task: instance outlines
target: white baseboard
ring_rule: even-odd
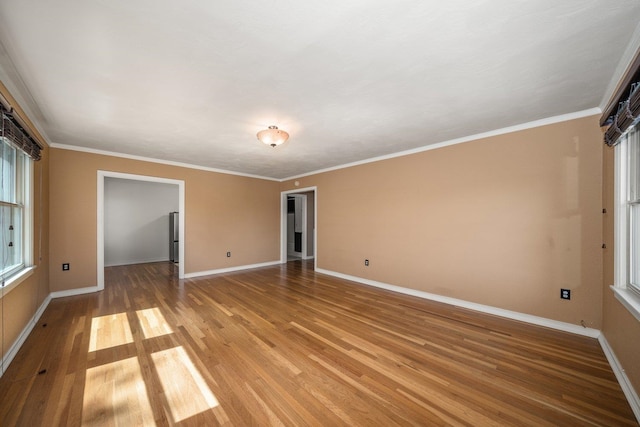
[[[401,287],[345,274],[323,269],[315,268],[317,272],[375,287],[448,304],[502,317],[520,321],[593,338],[597,338],[623,392],[636,418],[640,424],[640,399],[623,368],[605,337],[599,330],[583,327],[568,323],[498,308],[434,294],[408,288]]]
[[[626,373],[609,344],[604,335],[601,334],[598,338],[599,342],[608,361],[631,407],[638,422],[640,423],[640,398],[631,383]]]
[[[109,263],[105,263],[105,267],[109,267],[124,266],[140,264],[151,263],[164,262],[168,262],[170,261],[168,257],[166,258],[157,258],[145,260],[130,261],[122,262]]]
[[[485,313],[497,316],[563,331],[594,338],[598,338],[601,335],[599,330],[569,323],[503,309],[495,307],[430,293],[413,289],[398,286],[345,274],[323,269],[316,268],[316,272],[322,273],[347,280],[404,294],[418,297]]]
[[[248,265],[237,266],[225,268],[211,270],[198,272],[189,273],[185,274],[185,278],[193,278],[203,276],[225,273],[246,270],[256,268],[269,266],[281,264],[279,260],[277,261],[273,261]]]
[[[345,274],[323,269],[315,268],[317,272],[375,287],[448,304],[502,317],[520,321],[593,338],[597,338],[610,365],[636,418],[640,423],[640,399],[618,359],[603,334],[598,330],[568,323],[498,308],[434,294],[408,288],[401,287]]]
[[[314,259],[314,255],[310,255],[308,256],[302,257],[303,260],[307,260]]]
[[[384,283],[323,269],[317,268],[316,272],[404,294],[457,306],[485,313],[577,334],[598,339],[605,355],[638,421],[640,422],[640,399],[616,356],[605,337],[597,330],[567,323],[466,301]],[[99,291],[98,286],[53,292],[45,299],[3,358],[0,373],[1,378],[37,323],[52,299],[90,293]],[[188,278],[243,270],[280,264],[280,260],[270,262],[248,265],[191,273],[184,276]]]
[[[44,312],[51,300],[51,295],[48,295],[42,303],[20,334],[17,339],[8,350],[2,359],[2,364],[0,372],[0,377],[2,376],[24,343]]]
[[[53,292],[50,295],[51,298],[60,298],[97,292],[101,290],[96,286],[92,286],[94,287],[89,287],[73,289]]]

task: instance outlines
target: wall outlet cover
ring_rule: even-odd
[[[563,299],[570,300],[571,298],[571,291],[568,289],[561,289],[560,297]]]

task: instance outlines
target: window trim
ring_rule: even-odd
[[[23,163],[21,172],[23,176],[22,189],[23,193],[22,198],[22,234],[21,238],[22,252],[22,263],[18,265],[4,278],[0,284],[0,300],[19,284],[27,278],[32,275],[36,268],[34,264],[34,176],[34,160],[21,150],[17,149],[21,154],[21,158]]]
[[[628,311],[640,322],[640,298],[637,294],[632,291],[615,286],[611,286],[615,296]]]
[[[35,266],[27,266],[18,271],[14,274],[5,280],[4,286],[0,286],[1,291],[0,294],[0,300],[4,297],[21,283],[29,277],[34,273],[37,267]]]
[[[615,296],[636,319],[640,322],[640,295],[628,287],[630,276],[629,253],[630,249],[629,226],[628,188],[629,162],[628,133],[620,141],[615,147],[614,186],[614,236],[615,240],[614,251],[614,285],[611,287]]]

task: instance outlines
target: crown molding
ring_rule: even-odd
[[[521,124],[472,135],[432,144],[417,148],[349,163],[281,179],[280,182],[296,179],[318,174],[361,165],[414,154],[445,147],[486,138],[553,124],[601,114],[602,110],[597,107],[580,111],[541,119]]]
[[[272,181],[281,182],[281,180],[275,178],[256,175],[214,168],[191,164],[179,162],[158,159],[141,156],[127,154],[83,147],[56,143],[51,143],[49,147],[53,148],[87,153],[122,158],[153,163],[185,168],[200,170],[217,173],[240,176],[245,177]]]

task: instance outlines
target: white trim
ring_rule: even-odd
[[[280,263],[286,263],[288,258],[287,247],[287,196],[292,194],[309,192],[313,191],[314,195],[314,207],[313,252],[313,256],[307,258],[303,256],[303,259],[314,259],[314,271],[317,267],[317,247],[318,209],[318,187],[315,186],[283,191],[281,193],[281,206],[280,253]],[[305,230],[306,228],[306,219],[305,221]]]
[[[167,258],[161,259],[156,258],[156,259],[141,260],[126,262],[121,263],[105,264],[105,267],[109,267],[124,266],[141,264],[152,263],[165,262],[169,262],[171,261]]]
[[[193,278],[224,273],[233,272],[269,266],[278,265],[282,263],[279,261],[270,261],[268,262],[260,263],[248,265],[244,265],[225,268],[196,272],[191,273],[187,273],[184,278]]]
[[[280,219],[281,217],[280,232],[280,263],[287,263],[288,253],[288,240],[287,236],[288,218],[288,212],[287,199],[286,192],[281,192],[281,212]]]
[[[551,117],[512,126],[472,135],[436,143],[417,148],[349,163],[281,179],[280,182],[304,177],[370,163],[409,155],[463,143],[524,130],[577,119],[603,113],[600,108],[592,108],[585,110]]]
[[[23,216],[24,224],[22,243],[23,247],[23,261],[25,265],[35,265],[34,254],[35,229],[34,227],[35,205],[34,193],[35,181],[35,172],[34,161],[25,154],[25,161],[24,198],[24,212]]]
[[[640,322],[640,297],[631,291],[621,288],[615,286],[611,286],[615,296],[628,311]]]
[[[97,187],[97,290],[104,290],[104,182],[106,177],[115,178],[178,185],[179,189],[179,243],[179,279],[185,278],[185,218],[186,214],[185,209],[185,182],[182,180],[115,172],[98,170]]]
[[[629,168],[628,162],[629,156],[629,137],[625,135],[615,147],[614,180],[614,285],[611,287],[617,300],[640,322],[640,297],[628,288],[630,280],[630,262],[629,258],[630,250],[629,213],[628,200]]]
[[[628,143],[626,137],[623,137],[614,149],[614,256],[614,282],[616,287],[624,289],[628,281],[628,267],[627,263],[628,259],[627,255],[628,241],[627,214],[627,174],[628,164],[627,159]]]
[[[305,260],[307,256],[308,232],[308,227],[307,210],[308,212],[307,203],[307,195],[301,194],[299,195],[297,194],[293,196],[301,199],[301,204],[302,210],[301,214],[302,222],[302,227],[303,233],[302,231],[301,248],[301,258]]]
[[[0,299],[32,274],[35,268],[34,255],[34,214],[34,171],[33,160],[26,154],[14,146],[16,153],[15,171],[16,184],[22,181],[18,186],[19,190],[16,190],[17,202],[22,204],[20,210],[21,214],[22,232],[20,237],[21,263],[15,265],[5,272],[5,277],[0,285]]]
[[[636,54],[640,49],[640,24],[638,24],[618,63],[607,88],[600,103],[600,109],[604,110],[612,99],[618,86],[627,73],[632,62]],[[617,108],[612,111],[615,113]]]
[[[35,266],[31,266],[22,269],[17,273],[5,280],[4,286],[1,286],[0,299],[6,296],[9,292],[15,288],[26,279],[32,275],[37,267]]]
[[[588,328],[573,324],[536,316],[471,302],[412,289],[384,283],[323,269],[316,269],[317,272],[360,283],[404,294],[435,301],[476,311],[523,322],[589,337],[596,338],[600,335],[600,331],[596,329]]]
[[[104,238],[104,185],[105,177],[102,171],[98,171],[97,184],[97,286],[98,290],[104,290],[104,245],[105,247]]]
[[[308,237],[307,222],[307,195],[294,193],[289,195],[297,199],[298,198],[302,200],[300,204],[301,208],[300,218],[302,219],[302,223],[301,230],[302,228],[301,245],[301,251],[297,252],[295,249],[289,250],[289,243],[287,240],[287,256],[295,256],[303,259],[307,259],[307,241]],[[285,232],[289,233],[288,232],[289,225],[288,220],[289,215],[288,210],[288,201],[286,211],[287,219]]]
[[[274,178],[226,170],[179,162],[152,158],[115,152],[90,148],[56,143],[51,143],[50,146],[52,148],[89,153],[93,154],[109,156],[147,162],[172,166],[218,173],[266,180],[280,182],[282,180]]]
[[[638,422],[640,423],[640,399],[626,373],[608,342],[603,334],[602,334],[597,338],[605,355],[628,402]]]
[[[92,286],[90,287],[78,288],[52,292],[49,296],[54,299],[86,294],[99,292],[104,289],[97,286]]]
[[[2,60],[0,64],[0,78],[7,90],[9,95],[15,99],[15,104],[10,103],[6,96],[2,95],[9,107],[18,107],[23,110],[24,114],[17,114],[19,121],[26,128],[32,127],[25,124],[25,119],[29,120],[32,126],[43,138],[34,138],[39,142],[43,142],[48,145],[50,140],[47,134],[40,125],[41,121],[44,121],[44,116],[34,98],[28,88],[3,44],[0,42],[0,56]]]
[[[2,368],[0,372],[0,377],[2,376],[24,343],[44,312],[51,300],[51,294],[45,299],[24,328],[16,340],[8,350],[2,359]]]
[[[554,116],[516,125],[467,136],[453,139],[416,148],[331,167],[284,178],[276,178],[238,172],[179,162],[157,159],[141,156],[127,154],[57,143],[51,143],[50,147],[54,148],[129,159],[199,170],[266,180],[280,182],[322,173],[404,156],[476,140],[548,125],[595,115],[603,113],[600,107]]]

